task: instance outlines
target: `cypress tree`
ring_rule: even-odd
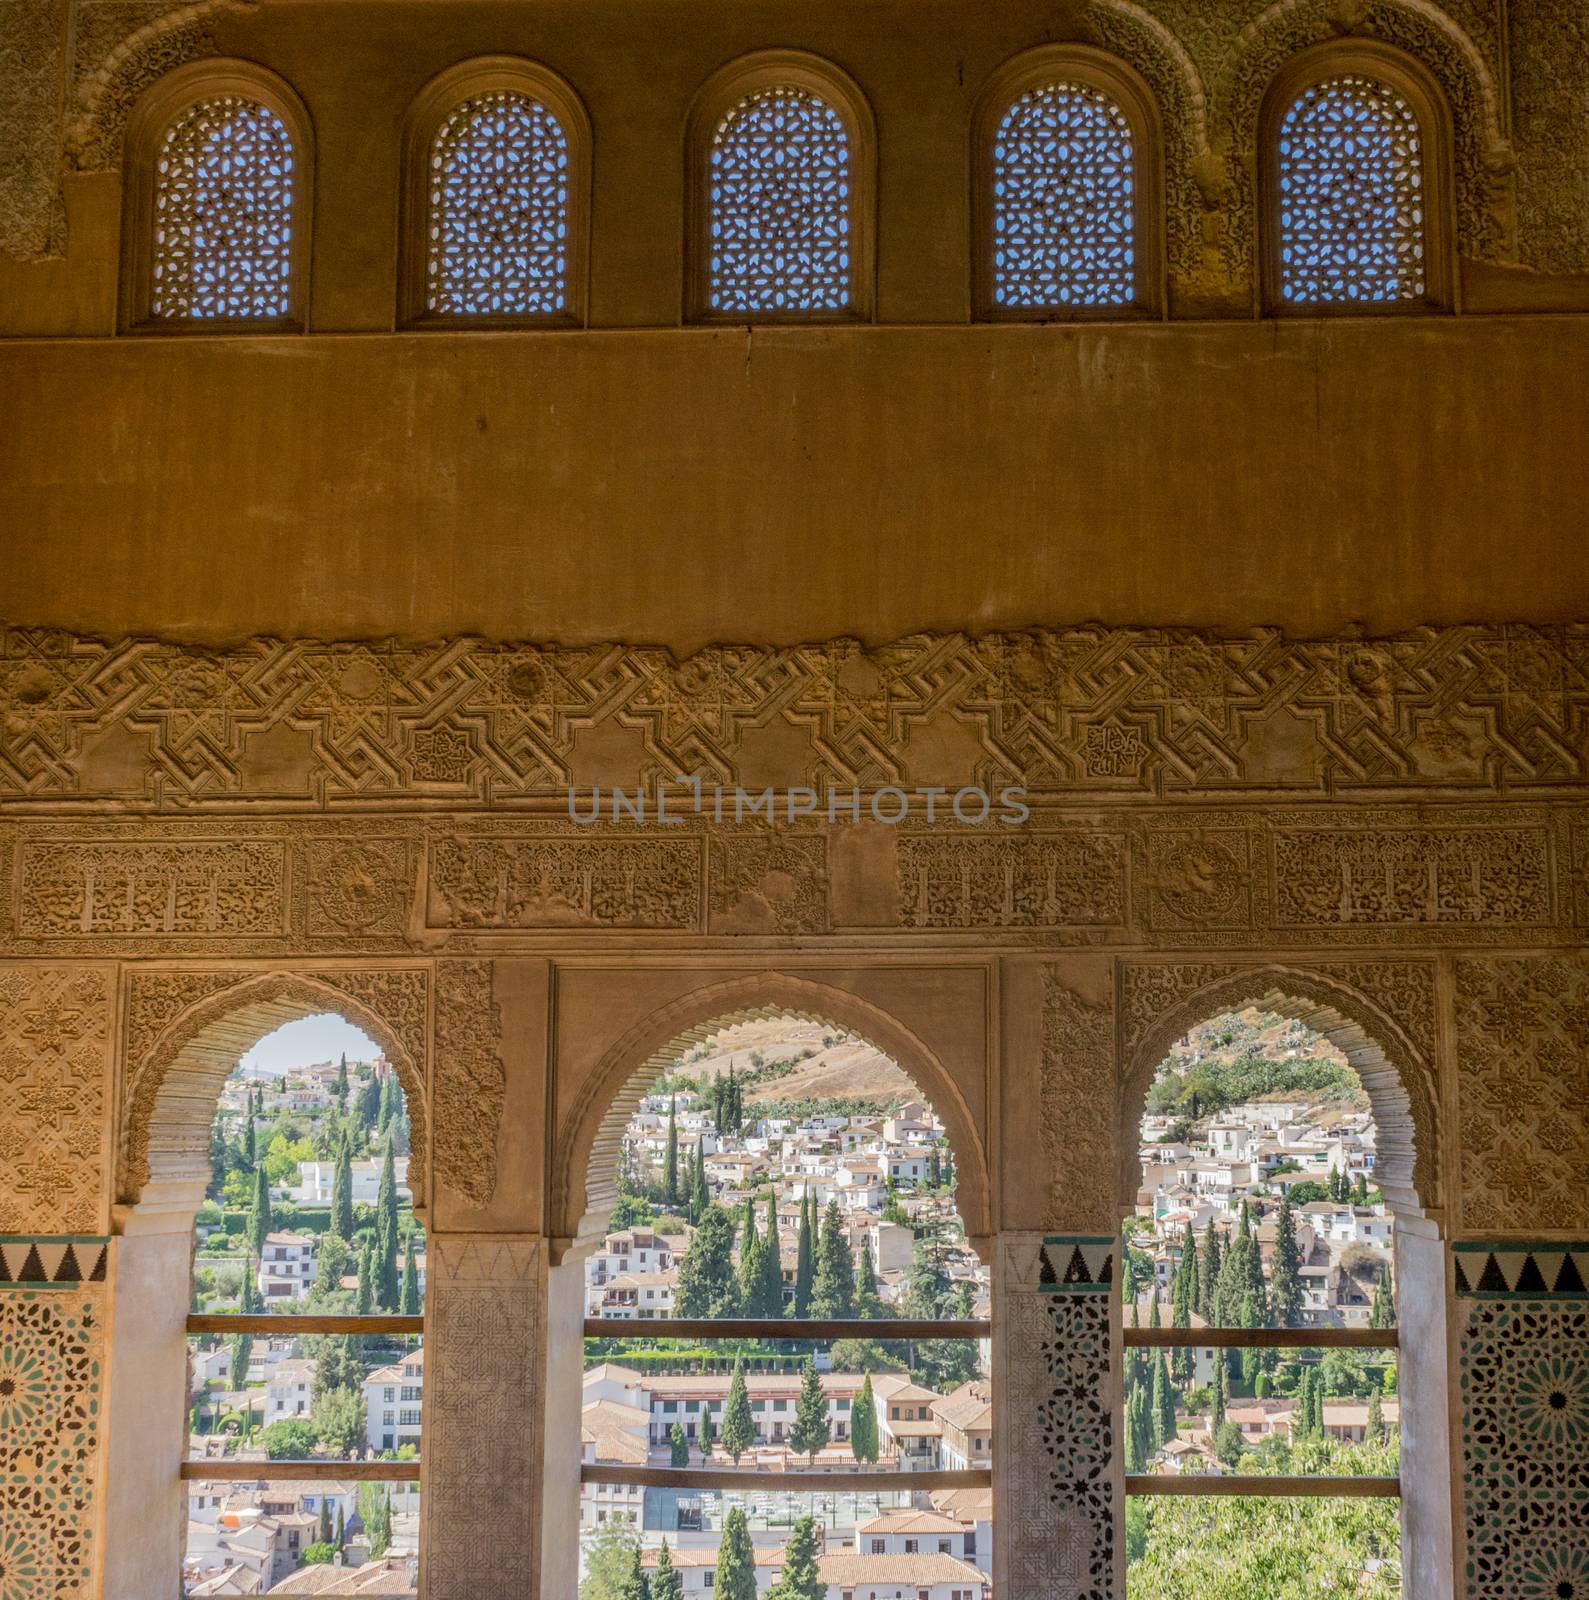
[[[335,1083],[335,1098],[340,1111],[346,1111],[349,1088],[349,1082],[346,1053],[344,1051],[340,1057],[339,1067]]]
[[[664,1537],[659,1548],[657,1563],[651,1577],[651,1600],[684,1600],[683,1580],[682,1575],[673,1565],[668,1543]]]
[[[690,1449],[688,1439],[683,1427],[679,1422],[675,1422],[669,1432],[670,1456],[670,1465],[675,1468],[688,1467],[690,1460]]]
[[[943,1165],[942,1186],[946,1189],[953,1190],[956,1180],[956,1174],[952,1154],[952,1150],[946,1142],[943,1151]]]
[[[358,1315],[369,1315],[373,1309],[374,1277],[372,1246],[367,1236],[360,1251],[358,1271],[358,1283],[356,1295],[356,1310]]]
[[[1159,1329],[1162,1325],[1160,1307],[1160,1298],[1159,1291],[1156,1286],[1152,1292],[1150,1308],[1149,1322],[1148,1326],[1153,1329]]]
[[[1221,1246],[1217,1230],[1210,1226],[1199,1276],[1199,1300],[1198,1309],[1206,1324],[1218,1327],[1218,1283],[1223,1267]]]
[[[354,1235],[354,1216],[352,1194],[351,1159],[346,1137],[338,1137],[330,1210],[330,1229],[351,1245]]]
[[[720,1544],[712,1594],[715,1600],[758,1600],[753,1552],[744,1510],[736,1505],[726,1515]]]
[[[859,1463],[875,1463],[878,1459],[879,1445],[875,1403],[869,1372],[863,1376],[863,1384],[852,1407],[850,1427],[850,1440],[853,1458]]]
[[[754,1201],[747,1199],[743,1208],[737,1272],[741,1315],[747,1318],[761,1317],[764,1274],[762,1243],[756,1227]]]
[[[339,1499],[336,1512],[336,1521],[334,1543],[336,1549],[340,1551],[346,1544],[345,1511]]]
[[[698,1138],[695,1149],[695,1156],[688,1207],[687,1216],[692,1225],[698,1225],[711,1206],[711,1200],[704,1169],[704,1140]]]
[[[819,1242],[811,1296],[812,1316],[821,1319],[847,1319],[855,1316],[854,1263],[837,1202],[831,1199],[826,1209]]]
[[[383,1138],[389,1133],[392,1123],[397,1113],[396,1094],[397,1087],[395,1073],[388,1070],[381,1080],[376,1123],[376,1135]]]
[[[927,1181],[930,1188],[937,1189],[941,1184],[941,1170],[938,1152],[935,1146],[929,1150]]]
[[[1211,1442],[1226,1419],[1226,1398],[1225,1361],[1221,1358],[1215,1360],[1211,1397],[1210,1420],[1209,1432]]]
[[[805,1195],[801,1199],[797,1249],[794,1302],[794,1317],[803,1319],[811,1316],[811,1298],[815,1265],[811,1224]]]
[[[735,1366],[725,1406],[720,1441],[724,1450],[737,1466],[740,1458],[754,1443],[756,1434],[754,1419],[750,1406],[742,1356],[736,1356]]]
[[[330,1498],[328,1493],[322,1496],[319,1512],[319,1519],[317,1533],[318,1542],[330,1544],[333,1532],[331,1517]]]
[[[1273,1257],[1270,1290],[1271,1315],[1275,1326],[1286,1328],[1301,1327],[1303,1322],[1304,1294],[1300,1271],[1300,1252],[1297,1244],[1294,1218],[1288,1194],[1282,1201],[1277,1227],[1276,1245]]]
[[[244,1170],[251,1171],[256,1167],[258,1159],[254,1096],[251,1092],[246,1098],[244,1124],[242,1132],[240,1153]]]
[[[882,1315],[883,1307],[869,1246],[864,1244],[861,1248],[855,1293],[855,1311],[857,1316],[863,1318],[874,1318]]]
[[[809,1463],[814,1465],[814,1455],[828,1444],[831,1434],[826,1399],[812,1358],[807,1356],[790,1439],[791,1445],[797,1452],[807,1454]]]
[[[377,1303],[383,1310],[392,1310],[398,1302],[399,1284],[397,1260],[399,1243],[395,1172],[391,1141],[387,1140],[385,1148],[377,1200],[375,1278],[375,1295]]]
[[[1161,1445],[1175,1438],[1177,1433],[1175,1393],[1169,1379],[1166,1361],[1156,1350],[1153,1354],[1153,1378],[1151,1394],[1151,1404],[1154,1417],[1157,1444]]]
[[[412,1229],[407,1238],[405,1258],[398,1301],[399,1314],[411,1316],[419,1314],[419,1293],[414,1245],[414,1234]]]
[[[766,1196],[766,1221],[761,1254],[762,1275],[759,1316],[770,1319],[784,1316],[784,1306],[780,1237],[777,1222],[775,1196],[770,1189]]]
[[[1304,1368],[1297,1386],[1292,1432],[1293,1439],[1312,1437],[1313,1398],[1315,1375],[1311,1368]]]
[[[1394,1328],[1396,1319],[1390,1270],[1386,1268],[1379,1276],[1371,1309],[1369,1327],[1376,1330]]]
[[[641,1564],[641,1548],[637,1541],[631,1548],[629,1568],[622,1575],[615,1600],[649,1600],[650,1594],[649,1586]]]
[[[678,1315],[685,1318],[719,1318],[736,1316],[740,1309],[738,1282],[732,1257],[733,1224],[720,1206],[710,1205],[702,1218],[680,1267],[676,1299]]]
[[[1387,1436],[1382,1403],[1378,1389],[1370,1393],[1365,1439],[1370,1444],[1383,1444]]]
[[[1125,1438],[1126,1472],[1130,1475],[1139,1475],[1146,1471],[1148,1456],[1148,1426],[1145,1391],[1139,1383],[1132,1383],[1125,1407]]]
[[[663,1185],[665,1201],[670,1209],[678,1204],[678,1135],[676,1117],[676,1096],[671,1096],[670,1101],[667,1129],[667,1142],[664,1163]]]
[[[246,1334],[232,1335],[229,1383],[232,1392],[241,1392],[246,1386],[248,1369],[251,1359],[252,1335]]]
[[[247,1235],[251,1251],[256,1260],[263,1260],[264,1243],[272,1227],[268,1180],[262,1164],[254,1169],[255,1182],[253,1200],[248,1222]]]
[[[818,1569],[818,1543],[814,1519],[808,1514],[798,1519],[784,1548],[784,1566],[779,1580],[765,1600],[827,1600],[828,1586],[821,1580]]]

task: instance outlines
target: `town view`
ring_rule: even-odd
[[[588,1481],[581,1486],[579,1600],[993,1600],[990,1489],[868,1490],[867,1473],[990,1466],[996,1446],[988,1344],[981,1339],[868,1339],[867,1319],[988,1319],[989,1271],[969,1247],[955,1206],[956,1160],[942,1123],[899,1067],[863,1040],[824,1023],[772,1017],[732,1026],[688,1050],[645,1094],[627,1126],[608,1235],[583,1265],[587,1317],[613,1321],[612,1333],[585,1341],[580,1459],[588,1467],[737,1465],[766,1475],[755,1492]],[[1142,1127],[1143,1188],[1126,1233],[1120,1276],[1127,1327],[1392,1327],[1391,1218],[1374,1185],[1375,1137],[1366,1097],[1343,1057],[1300,1024],[1253,1011],[1211,1019],[1175,1046],[1151,1090]],[[406,1186],[407,1120],[396,1075],[362,1037],[353,1048],[238,1066],[216,1112],[211,1193],[198,1219],[195,1310],[410,1311],[422,1306],[425,1254]],[[1396,1367],[1391,1351],[1186,1349],[1128,1351],[1124,1445],[1128,1473],[1394,1476],[1397,1467]],[[417,1337],[193,1337],[192,1455],[405,1459],[418,1454],[424,1355]],[[1396,1500],[1136,1497],[1126,1507],[1130,1600],[1308,1600],[1330,1592],[1377,1600],[1400,1595]],[[409,1594],[415,1589],[419,1485],[319,1482],[191,1483],[186,1594]],[[856,1320],[853,1338],[658,1340],[641,1325],[664,1317]]]

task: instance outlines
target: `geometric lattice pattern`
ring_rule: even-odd
[[[1589,1592],[1589,1300],[1577,1299],[1514,1299],[1471,1302],[1462,1336],[1460,1364],[1467,1595],[1469,1600],[1582,1600]]]
[[[497,91],[466,100],[444,119],[432,144],[429,166],[429,226],[427,232],[426,308],[447,315],[515,315],[559,313],[566,308],[569,256],[569,146],[563,127],[545,106],[519,93]]]
[[[1001,1479],[1000,1519],[1008,1519],[1012,1570],[1000,1600],[1111,1600],[1118,1506],[1112,1470],[1114,1435],[1111,1407],[1110,1317],[1113,1240],[1047,1237],[1038,1246],[1036,1264],[1021,1263],[1020,1282],[1006,1280],[1005,1385],[1008,1397],[1000,1407],[1007,1458],[1019,1466]],[[1002,1247],[1007,1252],[1023,1247],[1008,1235]]]
[[[0,1594],[7,1600],[51,1600],[92,1595],[94,1584],[95,1469],[99,1438],[103,1340],[98,1300],[86,1294],[0,1290]]]
[[[1478,792],[1541,790],[1589,778],[1589,627],[1438,627],[1392,638],[1348,642],[1285,639],[1268,628],[1216,641],[1174,630],[1075,628],[976,637],[919,635],[868,650],[842,640],[783,647],[714,645],[681,660],[660,649],[596,650],[528,643],[340,644],[255,639],[209,653],[136,639],[106,642],[49,631],[0,630],[0,794],[28,800],[125,791],[163,811],[259,790],[255,750],[297,745],[310,797],[329,808],[423,789],[476,799],[545,791],[564,804],[586,746],[627,740],[642,757],[638,778],[650,785],[679,773],[750,778],[755,745],[773,736],[797,740],[797,780],[819,788],[932,780],[965,747],[951,771],[964,782],[1023,783],[1037,792],[1174,792],[1269,783],[1277,770],[1319,794],[1400,791],[1432,783]],[[952,742],[934,767],[920,758],[926,732]]]
[[[790,86],[764,89],[751,94],[721,120],[711,144],[709,170],[709,305],[716,312],[770,313],[842,310],[851,303],[850,148],[841,118],[824,100],[804,89]]]
[[[155,317],[238,319],[283,317],[288,314],[293,230],[294,153],[286,124],[267,106],[230,94],[189,106],[167,130],[156,159],[151,310]]]
[[[109,1016],[109,977],[101,970],[19,965],[0,968],[0,1233],[13,1236],[83,1233],[103,1229],[103,1110]]]
[[[1030,89],[1012,103],[999,125],[993,151],[993,294],[997,306],[1047,308],[1130,304],[1135,292],[1133,223],[1134,201],[1133,156],[1129,123],[1118,105],[1101,92],[1084,84],[1062,83]]]
[[[1309,86],[1288,108],[1278,133],[1281,290],[1285,301],[1298,304],[1385,303],[1416,300],[1425,293],[1422,139],[1415,113],[1395,89],[1371,79],[1351,74]]]

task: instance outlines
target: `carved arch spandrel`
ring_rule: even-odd
[[[1439,1097],[1435,1062],[1408,1034],[1433,1027],[1434,963],[1371,963],[1410,972],[1399,997],[1411,1000],[1425,978],[1430,1017],[1402,1022],[1328,966],[1255,965],[1250,967],[1188,963],[1128,964],[1123,973],[1123,1028],[1120,1081],[1122,1206],[1133,1207],[1143,1179],[1135,1138],[1127,1135],[1138,1125],[1149,1086],[1172,1045],[1195,1025],[1221,1013],[1256,1006],[1305,1023],[1341,1049],[1369,1094],[1378,1137],[1377,1183],[1402,1214],[1425,1214],[1443,1207],[1443,1176],[1438,1134]]]
[[[649,1084],[689,1046],[726,1027],[753,1019],[783,1016],[838,1025],[855,1032],[890,1057],[930,1101],[947,1129],[957,1168],[957,1205],[971,1243],[981,1250],[992,1233],[987,1147],[983,1133],[950,1069],[918,1035],[891,1013],[848,990],[784,973],[770,972],[724,981],[695,989],[651,1013],[611,1044],[589,1076],[559,1128],[552,1182],[552,1233],[565,1244],[598,1236],[618,1196],[614,1180],[624,1129]]]
[[[261,1038],[286,1022],[321,1013],[336,1013],[369,1035],[396,1069],[410,1118],[410,1186],[416,1210],[424,1210],[428,1169],[428,1109],[425,1037],[429,1026],[430,976],[427,968],[413,966],[263,973],[199,971],[132,972],[126,1001],[125,1072],[118,1132],[117,1200],[124,1205],[138,1204],[150,1182],[203,1185],[209,1177],[208,1133],[220,1088],[241,1055]]]

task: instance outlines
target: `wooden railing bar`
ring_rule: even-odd
[[[424,1320],[421,1316],[392,1314],[350,1315],[295,1315],[197,1313],[188,1315],[186,1323],[188,1333],[257,1334],[291,1335],[306,1334],[381,1334],[410,1335],[423,1333]]]
[[[1282,1348],[1396,1349],[1400,1346],[1397,1330],[1319,1328],[1307,1329],[1189,1329],[1167,1328],[1150,1329],[1128,1328],[1124,1330],[1124,1344],[1128,1347]]]
[[[1254,1475],[1178,1474],[1127,1475],[1125,1485],[1127,1495],[1158,1496],[1231,1496],[1284,1498],[1400,1498],[1402,1490],[1399,1477],[1301,1477]]]
[[[644,1338],[702,1340],[750,1339],[818,1342],[850,1338],[901,1340],[975,1339],[991,1337],[992,1325],[989,1320],[863,1319],[845,1320],[585,1318],[582,1326],[585,1338]]]
[[[191,1459],[180,1462],[179,1477],[185,1480],[228,1482],[251,1481],[329,1480],[368,1481],[419,1481],[422,1475],[420,1459],[404,1461],[371,1460],[278,1459],[261,1461],[222,1458],[214,1460]]]
[[[881,1490],[991,1488],[991,1469],[949,1469],[910,1471],[808,1467],[774,1471],[764,1469],[700,1467],[685,1468],[589,1464],[582,1467],[579,1475],[583,1483],[631,1485],[641,1487],[731,1489],[754,1489],[785,1488],[807,1493],[823,1489]]]

